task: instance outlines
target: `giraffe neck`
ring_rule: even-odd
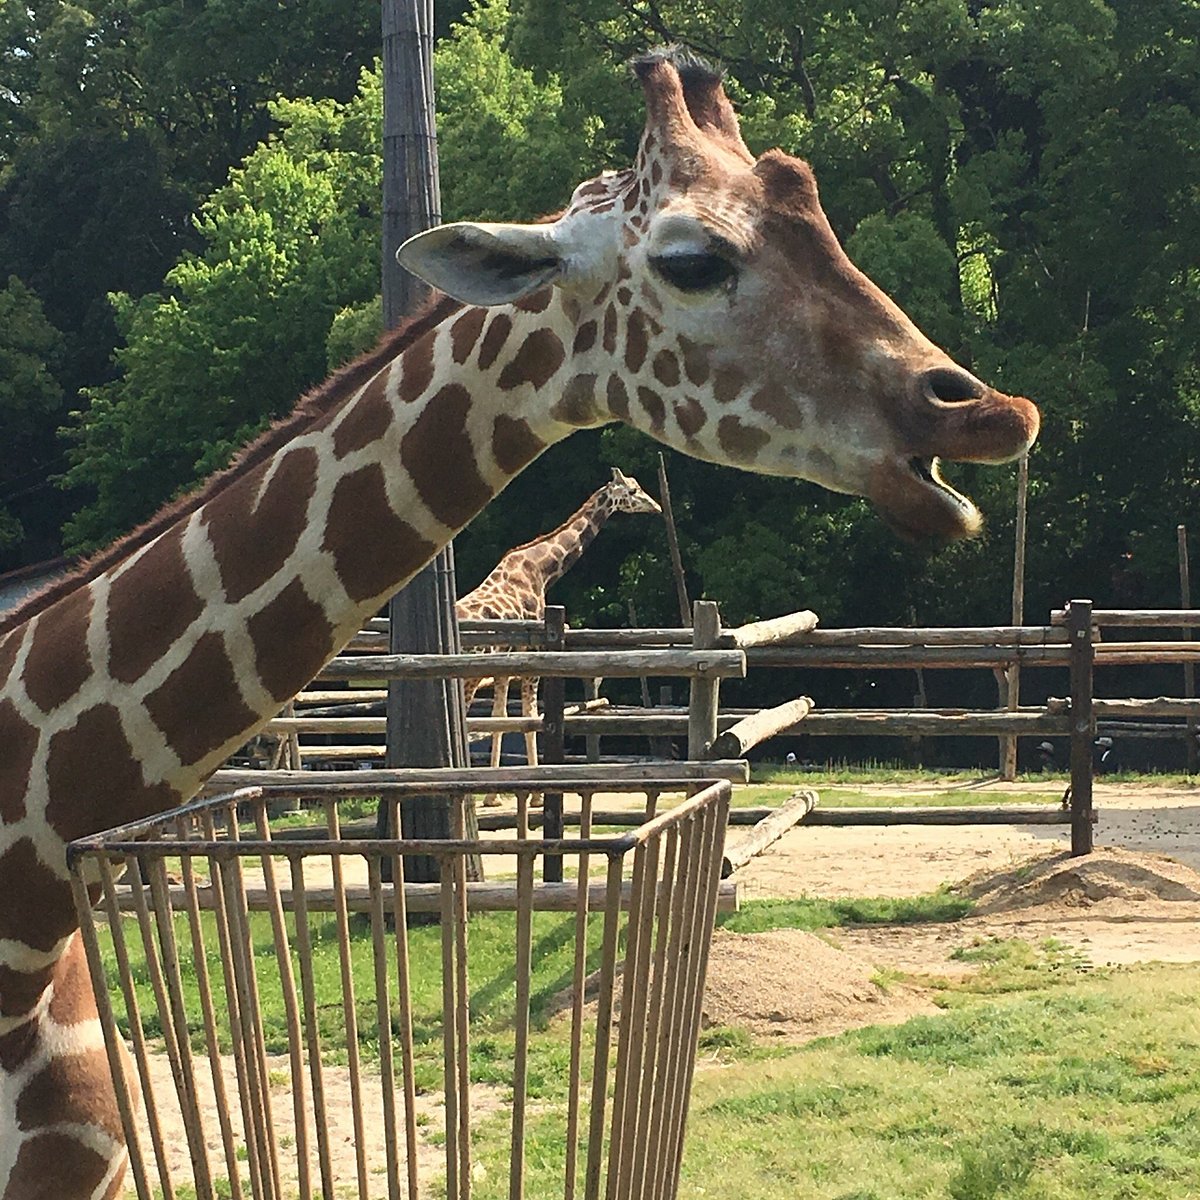
[[[530,570],[543,593],[577,562],[615,510],[607,486],[594,493],[571,518],[556,530],[530,545]]]
[[[572,428],[553,416],[569,335],[558,295],[545,292],[517,307],[460,310],[408,346],[351,395],[300,430],[273,454],[240,473],[144,546],[0,636],[0,753],[0,1034],[31,1012],[47,973],[76,926],[64,862],[67,840],[166,809],[186,799],[334,655],[387,596],[409,579],[525,465]],[[23,977],[5,991],[5,970]]]

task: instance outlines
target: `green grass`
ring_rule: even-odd
[[[881,924],[904,924],[958,920],[970,912],[973,903],[943,888],[933,893],[914,898],[876,898],[832,899],[816,898],[753,900],[744,903],[738,912],[725,915],[718,919],[719,926],[731,932],[757,933],[779,928],[795,928],[809,931],[842,926]]]
[[[953,1002],[946,1013],[826,1039],[782,1058],[728,1064],[719,1072],[700,1072],[694,1094],[681,1200],[726,1193],[766,1200],[909,1200],[1074,1200],[1188,1200],[1200,1193],[1200,1027],[1194,1003],[1200,968],[1152,967],[1093,976],[1064,964],[1054,946],[1035,951],[994,946],[980,976],[946,989]],[[1001,979],[1011,986],[1015,971],[1025,986],[996,992]]]
[[[855,807],[977,806],[994,806],[1000,803],[1027,805],[1058,805],[1062,802],[1063,789],[1011,794],[1002,794],[984,789],[948,788],[944,790],[915,792],[868,792],[857,788],[810,780],[797,782],[795,786],[780,786],[773,784],[753,784],[735,790],[734,807],[776,806],[783,803],[798,787],[810,788],[818,793],[820,808]]]

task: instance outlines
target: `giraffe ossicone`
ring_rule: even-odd
[[[821,209],[810,168],[779,150],[751,156],[716,72],[669,50],[637,61],[648,118],[635,166],[582,183],[558,220],[534,227],[451,224],[406,243],[400,259],[449,294],[302,401],[292,416],[247,448],[231,467],[0,621],[0,1200],[107,1198],[119,1191],[123,1160],[120,1127],[81,953],[64,852],[68,840],[166,809],[188,798],[351,638],[370,614],[549,445],[581,427],[621,420],[684,452],[756,471],[807,478],[837,490],[866,495],[900,532],[952,539],[975,530],[976,508],[941,480],[937,458],[999,463],[1027,451],[1039,427],[1034,405],[996,392],[953,364],[843,253]]]

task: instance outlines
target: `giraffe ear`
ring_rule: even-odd
[[[450,296],[466,303],[485,306],[513,302],[555,281],[563,273],[563,261],[553,225],[486,224],[462,222],[439,226],[410,238],[397,250],[397,259],[404,268]]]

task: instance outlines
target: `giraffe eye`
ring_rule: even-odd
[[[733,263],[718,253],[697,253],[667,254],[652,256],[648,259],[652,269],[669,284],[685,292],[698,292],[715,288],[735,275],[736,269]]]

